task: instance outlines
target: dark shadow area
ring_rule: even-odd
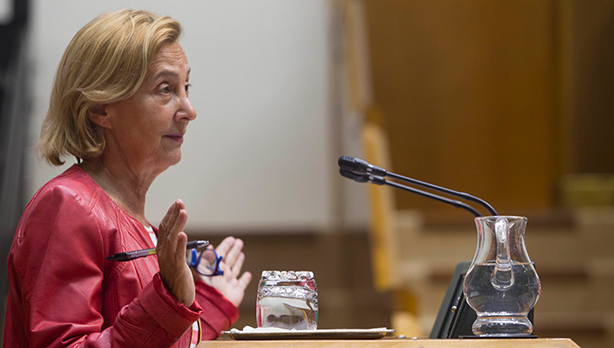
[[[0,25],[0,217],[0,342],[4,341],[3,336],[6,300],[8,292],[7,269],[7,258],[15,229],[24,206],[24,167],[29,110],[27,78],[27,67],[28,61],[26,52],[27,46],[29,9],[29,0],[13,0],[13,16],[9,22]]]

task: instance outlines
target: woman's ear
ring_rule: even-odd
[[[105,128],[111,128],[111,124],[109,115],[107,112],[107,104],[95,103],[88,108],[88,117],[90,121],[99,126]]]

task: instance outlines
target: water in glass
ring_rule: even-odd
[[[300,330],[317,330],[318,300],[316,283],[312,272],[308,271],[263,271],[258,287],[257,302],[257,327],[269,327]]]

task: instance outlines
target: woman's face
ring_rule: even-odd
[[[119,160],[126,163],[136,170],[160,172],[179,162],[181,155],[180,148],[182,144],[188,123],[196,117],[196,112],[188,98],[189,78],[190,70],[185,53],[179,43],[173,42],[164,45],[160,48],[151,65],[144,81],[137,93],[128,99],[106,106],[105,111],[109,117],[109,127],[105,127],[105,156],[113,155],[115,160]]]

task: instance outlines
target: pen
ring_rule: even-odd
[[[109,260],[120,261],[120,262],[133,260],[138,258],[145,257],[156,254],[156,248],[150,248],[152,249],[147,249],[131,251],[123,252],[112,255],[106,258]],[[209,241],[198,240],[196,241],[192,241],[187,243],[186,248],[187,250],[192,249],[196,249],[204,247],[209,245]]]

